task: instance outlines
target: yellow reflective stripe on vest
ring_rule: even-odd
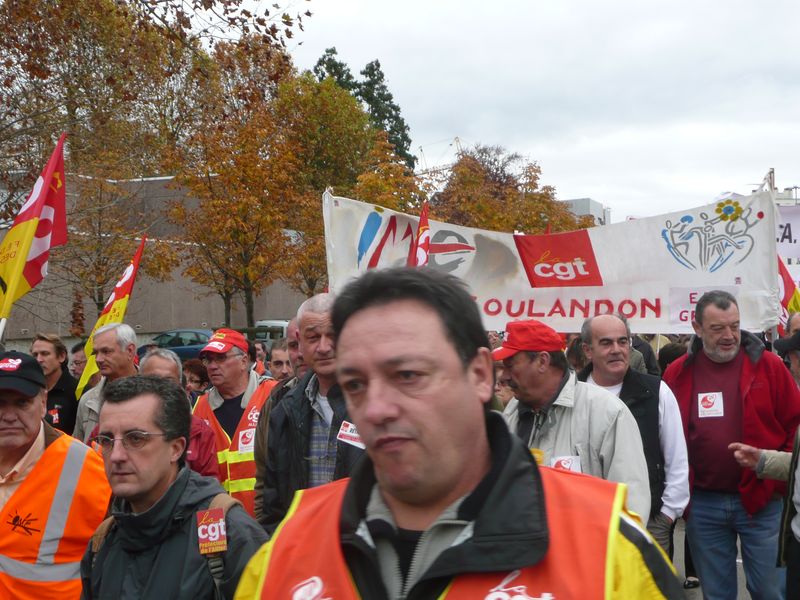
[[[219,465],[223,465],[228,463],[229,450],[228,449],[224,449],[217,452],[217,460]]]
[[[241,452],[229,450],[228,452],[227,461],[229,463],[240,463],[245,462],[254,461],[254,452]]]
[[[243,479],[231,480],[226,481],[224,487],[230,493],[253,491],[256,483],[256,478],[247,478]]]
[[[606,553],[605,586],[605,590],[606,598],[611,598],[613,594],[614,582],[614,568],[618,546],[619,521],[621,514],[624,509],[628,488],[627,484],[617,483],[608,529],[608,537]]]

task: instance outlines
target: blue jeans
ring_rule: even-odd
[[[692,556],[701,584],[705,600],[737,600],[737,534],[740,541],[743,564],[748,591],[754,600],[781,600],[785,598],[785,569],[776,568],[782,501],[773,499],[760,511],[750,518],[741,503],[739,494],[716,493],[693,489],[687,530]]]

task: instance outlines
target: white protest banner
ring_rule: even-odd
[[[520,236],[457,226],[430,220],[429,268],[439,269],[463,278],[474,295],[487,329],[503,330],[507,321],[536,318],[563,332],[577,332],[586,317],[616,311],[628,317],[633,332],[691,332],[692,307],[704,291],[726,289],[738,298],[743,328],[762,331],[777,324],[780,310],[775,237],[775,212],[770,193],[761,193],[736,200],[731,199],[688,210],[578,231],[536,236]],[[327,193],[322,197],[330,291],[339,291],[348,281],[370,268],[406,265],[419,218]]]
[[[800,238],[800,206],[778,206],[778,218],[776,234],[777,250],[778,254],[784,258],[800,259],[800,244],[798,244],[798,238]]]

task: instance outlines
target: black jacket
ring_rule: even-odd
[[[408,600],[438,598],[455,575],[467,572],[506,572],[538,563],[547,553],[549,538],[541,478],[530,453],[515,436],[511,436],[503,419],[498,413],[490,412],[487,422],[492,459],[491,470],[474,491],[460,505],[458,518],[474,522],[472,538],[443,552],[408,594]],[[366,458],[355,469],[344,499],[340,524],[342,547],[347,564],[362,598],[380,600],[388,598],[374,552],[356,532],[365,514],[371,491],[376,481],[372,463]]]
[[[309,475],[309,464],[308,458],[313,410],[305,391],[315,374],[310,372],[270,410],[267,440],[267,458],[264,479],[261,513],[259,521],[271,535],[287,512],[295,492],[308,487]],[[354,465],[363,454],[363,450],[338,440],[334,473],[334,479],[340,479],[349,475]],[[330,434],[332,440],[336,437],[343,421],[349,419],[341,390],[337,384],[329,390],[327,398],[333,411]]]
[[[202,477],[185,466],[163,497],[151,509],[139,514],[131,513],[128,503],[116,498],[111,508],[115,520],[96,556],[91,551],[91,543],[81,563],[82,598],[97,600],[151,599],[209,600],[214,598],[214,584],[207,560],[199,553],[196,512],[208,507],[212,499],[223,490],[216,478]],[[240,577],[249,560],[267,539],[263,529],[239,506],[234,506],[226,514],[228,548],[224,555],[223,594],[232,600]]]
[[[661,372],[656,355],[649,343],[635,335],[632,338],[632,342],[633,348],[640,352],[643,356],[648,374],[655,376],[660,377]]]
[[[47,412],[46,416],[47,422],[57,429],[69,435],[74,431],[78,402],[76,395],[77,382],[66,369],[62,367],[62,374],[52,389],[48,390],[47,401]]]
[[[407,600],[426,600],[439,597],[455,576],[465,573],[504,573],[537,564],[546,556],[550,542],[542,479],[530,452],[516,436],[511,435],[501,415],[490,411],[486,424],[492,459],[490,471],[473,491],[459,506],[457,519],[471,522],[472,530],[470,537],[443,551],[407,594]],[[387,594],[373,546],[369,546],[358,531],[365,526],[363,521],[371,491],[376,481],[372,464],[366,456],[354,470],[343,501],[340,523],[341,547],[351,575],[361,598],[372,600],[387,600]],[[629,532],[624,534],[640,551],[660,591],[668,598],[683,598],[683,593],[667,562],[653,544],[639,533],[628,538]],[[620,532],[626,529],[625,522],[620,522]]]
[[[649,484],[651,495],[651,504],[650,517],[658,515],[663,505],[662,497],[665,487],[665,459],[661,448],[659,428],[659,392],[661,381],[659,377],[641,373],[629,368],[624,376],[620,393],[620,398],[630,410],[637,422],[641,436],[648,469]],[[593,366],[590,362],[578,375],[578,379],[585,382],[592,371]]]

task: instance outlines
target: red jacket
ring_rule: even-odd
[[[791,451],[794,432],[800,423],[800,391],[783,362],[776,354],[767,351],[758,339],[747,331],[742,331],[742,349],[745,353],[739,384],[743,404],[742,411],[742,440],[735,440],[758,448]],[[702,342],[695,337],[689,352],[673,362],[664,373],[663,379],[675,394],[681,413],[685,435],[687,440],[693,382],[693,362],[697,352],[702,351]],[[767,479],[759,479],[753,469],[742,469],[739,490],[743,505],[749,514],[754,514],[764,507],[774,494],[785,494],[785,483]],[[693,478],[692,461],[690,456],[690,485]]]
[[[189,444],[186,456],[186,461],[189,467],[201,475],[214,477],[219,480],[219,472],[215,442],[215,437],[212,428],[201,419],[192,414]]]

